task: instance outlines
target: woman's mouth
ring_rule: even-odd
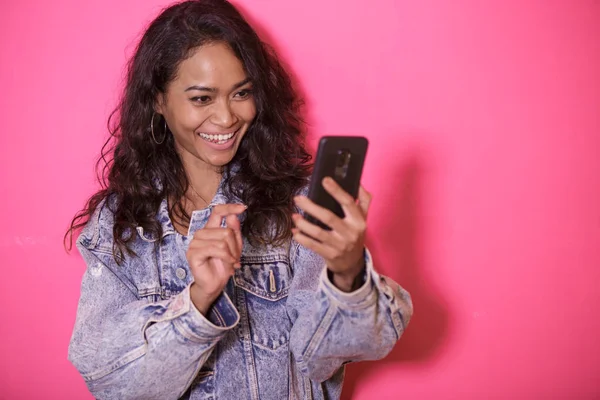
[[[233,139],[233,138],[237,132],[238,131],[234,131],[234,132],[214,134],[215,133],[206,133],[200,132],[199,135],[204,140],[212,143],[221,145],[226,143]]]

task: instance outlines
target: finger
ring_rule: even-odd
[[[245,211],[247,207],[242,204],[221,204],[213,207],[211,214],[206,224],[206,227],[212,227],[216,228],[221,226],[222,221],[226,216],[231,214],[238,215]]]
[[[232,264],[223,262],[223,260],[214,258],[210,260],[210,263],[214,271],[219,275],[225,278],[228,278],[232,276],[235,272],[235,270]]]
[[[241,256],[243,244],[243,242],[240,223],[239,219],[237,215],[228,215],[226,218],[226,226],[233,231],[236,245],[237,245],[237,252],[238,256]]]
[[[299,244],[313,251],[318,254],[326,260],[332,260],[336,258],[338,254],[337,250],[334,249],[326,244],[320,243],[294,228],[293,233],[294,231],[293,237]]]
[[[240,252],[236,237],[236,234],[234,230],[228,227],[224,228],[208,228],[199,229],[199,230],[194,233],[194,237],[191,243],[195,241],[201,241],[210,240],[217,241],[221,240],[226,242],[229,248],[232,255],[239,258]],[[232,217],[237,218],[236,215]]]
[[[292,218],[299,231],[321,243],[329,245],[339,250],[343,250],[345,246],[343,238],[335,231],[328,231],[316,225],[311,223],[298,214],[293,214]]]
[[[365,218],[367,217],[369,208],[371,203],[372,197],[371,193],[370,193],[361,185],[359,190],[358,201],[359,208],[360,208]]]
[[[355,220],[364,218],[362,213],[353,196],[348,193],[337,184],[333,178],[327,177],[323,179],[322,184],[324,188],[341,206],[344,212],[345,216]]]
[[[196,241],[191,243],[187,253],[188,262],[202,263],[206,262],[209,258],[217,258],[234,265],[238,260],[231,252],[226,242],[222,240],[203,240],[201,241]]]
[[[317,219],[334,230],[343,231],[346,227],[345,222],[331,211],[316,204],[306,197],[304,196],[298,196],[294,198],[294,200],[297,206],[308,214]]]
[[[222,259],[223,261],[234,264],[237,260],[231,253],[226,243],[222,241],[206,241],[198,244],[192,245],[191,244],[186,255],[189,263],[195,265],[199,263],[206,263],[209,259],[214,258]]]

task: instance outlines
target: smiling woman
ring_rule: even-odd
[[[205,168],[212,169],[216,166],[221,167],[227,165],[234,157],[240,144],[256,115],[256,106],[251,94],[252,84],[246,74],[243,65],[226,43],[216,43],[203,46],[193,51],[192,55],[180,64],[177,77],[172,81],[165,94],[160,94],[155,111],[163,115],[175,139],[175,147],[182,157],[184,165],[198,160],[204,163]],[[204,176],[207,171],[200,171]]]
[[[303,128],[298,114],[299,102],[289,77],[276,58],[232,5],[222,0],[187,1],[165,9],[147,28],[129,65],[126,88],[113,125],[112,136],[104,150],[104,186],[75,217],[68,235],[83,227],[76,243],[88,267],[82,283],[77,318],[68,355],[97,399],[247,398],[252,399],[339,399],[345,363],[385,357],[403,333],[413,313],[410,295],[394,282],[377,273],[364,243],[370,195],[362,188],[358,202],[328,179],[322,185],[342,206],[346,217],[340,218],[305,198],[311,160],[303,145]],[[327,222],[333,230],[325,231],[302,218],[301,210]]]

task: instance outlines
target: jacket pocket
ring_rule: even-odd
[[[247,308],[251,341],[257,346],[266,350],[275,350],[288,343],[291,326],[291,322],[288,317],[286,307],[286,302],[291,281],[291,274],[288,260],[286,255],[273,255],[246,257],[242,256],[241,262],[242,266],[234,275],[234,282],[237,288],[243,290],[245,304]]]

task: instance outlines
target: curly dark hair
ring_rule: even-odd
[[[126,83],[120,103],[107,121],[110,134],[96,166],[101,189],[88,200],[85,207],[75,215],[64,239],[71,249],[74,231],[84,227],[104,198],[116,199],[106,203],[114,214],[114,242],[116,252],[134,254],[131,248],[137,225],[157,237],[162,237],[161,226],[155,217],[163,198],[176,199],[169,206],[169,214],[184,224],[189,224],[190,218],[181,205],[181,201],[190,184],[175,148],[173,135],[169,134],[160,146],[151,138],[150,125],[157,96],[166,91],[167,86],[175,77],[179,64],[201,45],[218,42],[227,43],[241,61],[252,82],[257,114],[231,163],[223,167],[224,187],[227,196],[235,195],[249,208],[241,232],[252,244],[279,244],[291,238],[293,197],[307,182],[311,167],[311,157],[304,145],[304,125],[300,112],[302,102],[295,89],[290,76],[281,64],[272,48],[261,40],[253,29],[235,7],[225,0],[184,1],[166,8],[148,27],[128,64]],[[233,163],[240,167],[236,173],[230,173]]]

